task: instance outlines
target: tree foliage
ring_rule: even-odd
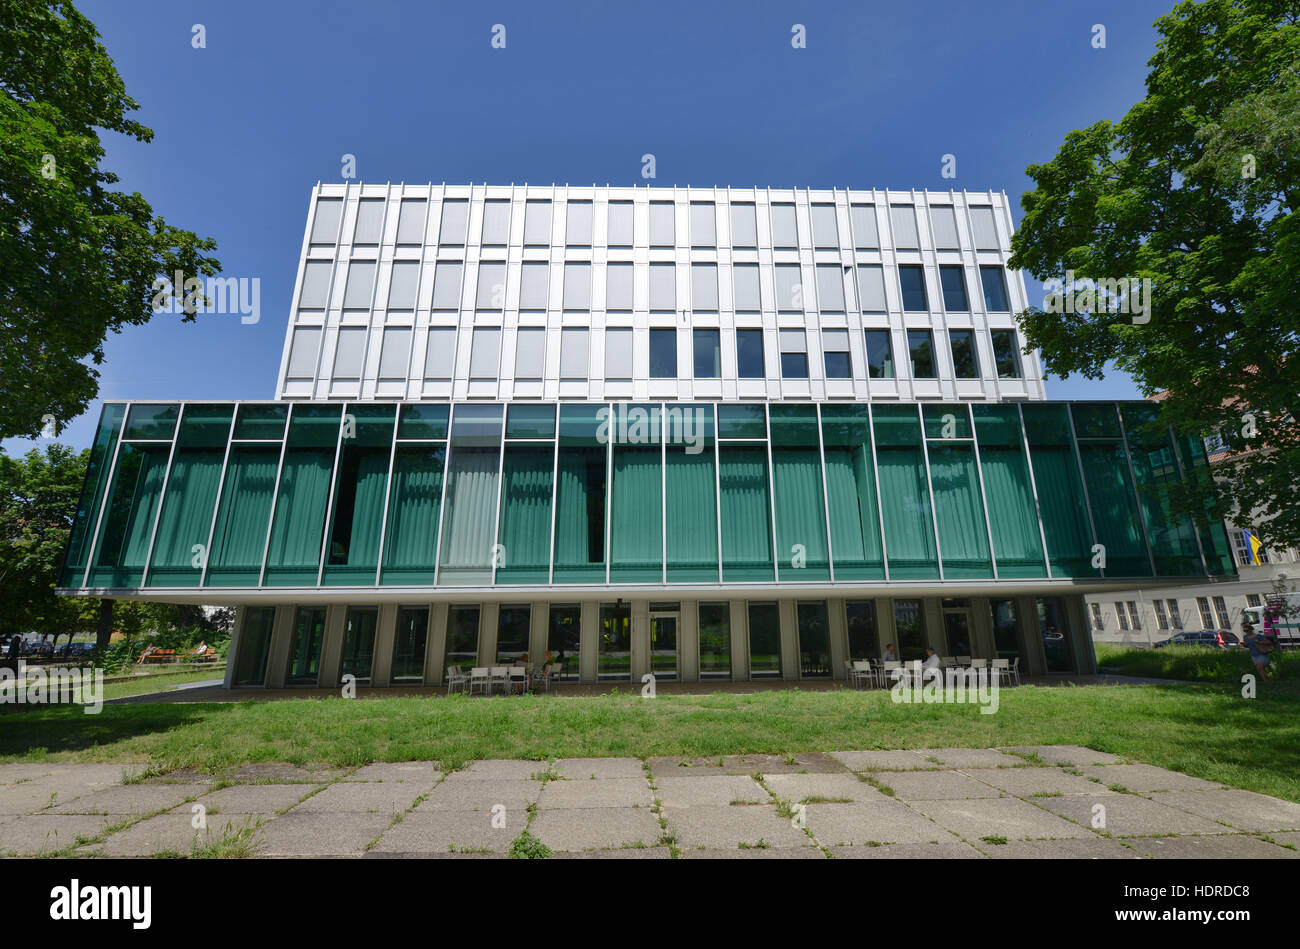
[[[0,0],[0,235],[0,437],[38,435],[48,414],[60,424],[81,414],[98,391],[98,372],[107,333],[151,319],[155,277],[180,270],[187,278],[218,273],[219,263],[202,252],[215,249],[215,242],[167,224],[139,193],[113,192],[117,176],[101,167],[105,152],[99,134],[102,129],[148,143],[154,132],[128,116],[140,107],[128,94],[94,27],[71,3],[58,0]]]
[[[1187,507],[1208,502],[1216,515],[1231,516],[1239,505],[1243,524],[1255,522],[1267,543],[1300,546],[1300,427],[1296,402],[1300,392],[1300,295],[1300,8],[1296,0],[1188,0],[1155,22],[1160,38],[1149,68],[1146,97],[1116,123],[1104,120],[1068,134],[1053,160],[1026,169],[1036,186],[1022,197],[1024,219],[1012,242],[1012,264],[1045,281],[1065,278],[1151,278],[1153,289],[1148,323],[1099,307],[1088,313],[1045,312],[1046,305],[1018,315],[1028,346],[1041,348],[1045,366],[1053,374],[1101,378],[1109,361],[1133,376],[1146,395],[1166,391],[1163,416],[1181,434],[1221,433],[1233,457],[1215,467],[1216,480],[1202,479],[1202,496],[1180,498]]]

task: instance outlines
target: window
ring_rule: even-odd
[[[581,607],[576,605],[572,606],[552,605],[550,608],[547,647],[552,654],[554,664],[560,665],[560,676],[567,678],[577,678],[580,647]]]
[[[859,294],[859,304],[862,312],[885,312],[887,308],[882,265],[860,265],[856,268]]]
[[[503,246],[508,243],[509,231],[510,201],[506,200],[487,200],[484,205],[484,211],[481,242],[483,246]]]
[[[1093,603],[1090,606],[1093,626],[1096,631],[1103,631],[1105,627],[1103,615],[1099,604]]]
[[[247,608],[239,640],[234,678],[234,684],[238,686],[259,686],[265,683],[266,668],[276,611],[274,607],[264,608]]]
[[[1162,630],[1169,630],[1169,622],[1164,603],[1161,599],[1154,599],[1153,604],[1156,615],[1158,628]]]
[[[803,310],[802,289],[801,285],[800,268],[799,264],[779,264],[774,267],[777,302],[777,310],[784,312]]]
[[[826,312],[843,312],[845,308],[843,281],[843,271],[839,263],[830,265],[817,265],[816,274],[819,310]]]
[[[1130,630],[1124,603],[1116,601],[1114,605],[1119,627],[1122,630]]]
[[[398,612],[391,671],[394,681],[422,679],[425,662],[429,610],[427,606],[415,607],[401,607]]]
[[[517,330],[516,345],[515,379],[524,380],[540,380],[544,374],[545,329],[538,327],[526,327]]]
[[[993,209],[988,206],[974,206],[969,209],[976,250],[996,250],[1000,249]]]
[[[757,264],[736,264],[733,268],[733,272],[735,288],[735,310],[739,312],[751,311],[756,312],[761,308],[760,295],[759,268]]]
[[[854,240],[854,246],[859,249],[875,249],[879,247],[879,241],[875,205],[852,205],[850,211],[850,217]]]
[[[916,265],[901,265],[899,269],[900,284],[902,292],[903,310],[910,312],[924,312],[928,310],[928,304],[924,281],[923,267]]]
[[[1171,623],[1174,629],[1183,630],[1182,616],[1176,599],[1166,599]]]
[[[342,198],[319,198],[316,204],[316,212],[313,220],[310,243],[315,244],[328,244],[332,245],[336,243],[342,207]]]
[[[990,312],[1009,312],[1005,276],[1001,266],[980,266],[980,272],[986,310]]]
[[[945,205],[938,205],[930,208],[932,226],[935,245],[937,249],[959,249],[959,245],[954,207]]]
[[[1261,596],[1257,594],[1248,594],[1246,597],[1248,607],[1258,607],[1263,605]]]
[[[713,202],[692,202],[690,206],[690,241],[692,247],[716,247],[716,223],[715,206]]]
[[[650,268],[650,295],[649,302],[651,311],[672,311],[676,309],[675,286],[675,265],[671,263],[651,263]]]
[[[373,666],[375,633],[378,615],[378,608],[362,608],[352,607],[347,610],[342,653],[339,672],[343,676],[353,676],[357,681],[370,682]]]
[[[634,297],[634,265],[630,263],[611,263],[607,265],[606,276],[606,286],[607,292],[606,309],[630,311],[633,307]]]
[[[962,266],[939,266],[939,273],[945,311],[951,312],[969,312],[969,304],[965,286],[964,272]]]
[[[365,347],[368,330],[363,327],[344,327],[339,330],[333,372],[334,378],[357,379],[361,377],[364,363]]]
[[[1140,615],[1135,601],[1127,601],[1127,605],[1130,622],[1132,629],[1140,631],[1142,627]]]
[[[738,203],[731,205],[731,235],[733,247],[757,247],[756,209],[754,203]]]
[[[615,201],[608,204],[608,216],[607,241],[609,246],[632,246],[634,241],[634,203],[627,201]]]
[[[412,331],[409,327],[388,327],[383,330],[380,364],[379,364],[378,379],[406,380],[411,345]]]
[[[846,612],[849,658],[854,660],[875,659],[880,655],[876,617],[875,602],[871,600],[851,601],[845,603]]]
[[[470,667],[477,665],[478,659],[479,615],[479,606],[452,606],[449,611],[445,655],[445,666],[459,665]]]
[[[359,201],[357,218],[354,233],[353,243],[374,245],[380,243],[382,230],[385,200],[381,198],[364,198]]]
[[[329,282],[332,270],[332,263],[327,261],[309,261],[305,263],[303,282],[300,295],[299,306],[303,308],[325,308],[328,303]]]
[[[1213,604],[1220,629],[1225,630],[1231,629],[1231,624],[1229,614],[1224,597],[1220,596],[1213,596]]]
[[[822,330],[825,374],[828,379],[836,378],[845,379],[852,377],[848,335],[848,330]]]
[[[718,282],[717,265],[712,263],[698,263],[691,265],[692,297],[692,310],[697,311],[716,311],[718,307]]]
[[[424,240],[424,233],[427,204],[426,199],[402,199],[400,203],[396,244],[422,244]]]
[[[808,378],[808,366],[806,350],[806,334],[804,330],[798,329],[786,329],[780,331],[779,337],[781,354],[781,372],[782,378]]]
[[[395,261],[392,266],[387,306],[388,310],[411,310],[415,309],[419,269],[420,265],[418,261]]]
[[[650,215],[650,246],[675,246],[675,211],[673,202],[651,202],[649,207]]]
[[[909,330],[907,333],[913,379],[930,379],[937,378],[933,354],[933,342],[931,330]]]
[[[1203,630],[1213,630],[1216,628],[1215,623],[1215,618],[1211,609],[1208,597],[1196,597],[1196,601]]]
[[[814,244],[815,248],[824,248],[837,249],[839,245],[838,230],[835,205],[822,203],[811,205],[811,216]]]
[[[466,239],[468,219],[468,201],[464,199],[445,199],[442,204],[441,223],[439,235],[439,245],[463,245]]]
[[[587,328],[564,328],[561,332],[561,362],[560,369],[561,379],[586,379],[588,374],[589,332]]]
[[[546,310],[548,305],[548,282],[549,264],[542,262],[524,262],[521,269],[520,310]]]
[[[502,605],[499,609],[496,663],[512,665],[521,661],[521,657],[528,653],[531,610],[530,605]]]
[[[528,200],[525,206],[525,220],[524,241],[525,245],[549,245],[551,241],[551,202],[547,200]]]
[[[593,220],[593,204],[589,201],[571,201],[567,203],[566,246],[590,246],[592,242]]]
[[[318,349],[322,331],[317,327],[295,327],[288,365],[286,372],[287,378],[311,378],[315,376]]]
[[[485,262],[478,265],[478,283],[476,295],[476,308],[480,310],[494,310],[499,312],[504,309],[505,299],[506,264],[502,262]]]
[[[721,378],[720,344],[720,331],[716,329],[694,329],[693,334],[694,360],[694,376],[698,379],[708,379]]]
[[[1015,330],[994,330],[991,334],[996,368],[999,378],[1021,378],[1022,374],[1019,356],[1019,349]]]
[[[634,337],[632,328],[606,328],[605,333],[605,379],[631,379],[633,375],[633,351]]]
[[[771,211],[773,234],[773,246],[777,248],[798,248],[798,243],[795,205],[788,203],[772,204]]]
[[[868,366],[868,377],[892,379],[895,375],[890,331],[886,329],[869,329],[864,331]]]
[[[676,329],[651,329],[649,333],[650,357],[650,378],[677,378],[677,368]]]
[[[954,369],[957,378],[964,378],[971,379],[979,377],[978,360],[975,344],[974,330],[950,330],[950,340]]]
[[[898,642],[897,655],[901,661],[921,660],[924,656],[925,633],[924,614],[922,608],[922,601],[918,599],[894,599],[895,626]]]
[[[701,678],[731,678],[730,603],[701,603],[698,608],[699,658],[699,672]]]
[[[891,205],[891,222],[893,227],[895,248],[900,250],[919,249],[919,240],[914,207],[910,205]]]
[[[457,331],[454,327],[433,327],[429,331],[427,340],[425,370],[424,375],[426,379],[440,380],[451,379],[453,372]]]
[[[481,327],[473,329],[470,370],[470,377],[478,379],[495,378],[498,372],[500,339],[501,330],[497,328],[486,328]]]
[[[372,293],[376,269],[376,261],[352,261],[348,268],[344,304],[344,308],[368,309],[371,305]]]
[[[738,329],[736,333],[738,378],[762,378],[766,377],[764,353],[763,331],[759,329]]]
[[[441,309],[457,310],[460,306],[462,272],[463,264],[459,262],[440,261],[435,265],[432,307],[436,310]]]
[[[563,306],[565,310],[589,311],[591,302],[591,264],[583,262],[571,262],[564,265]]]

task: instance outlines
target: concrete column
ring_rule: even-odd
[[[392,681],[392,661],[395,642],[398,608],[397,604],[382,604],[379,608],[376,626],[373,664],[371,679],[371,686],[389,686]]]
[[[548,646],[549,624],[549,604],[545,602],[535,602],[531,604],[530,619],[530,630],[528,652],[530,666],[540,669],[544,662]]]
[[[598,644],[600,616],[600,603],[596,601],[588,601],[582,603],[579,667],[579,682],[592,683],[597,682],[598,656]]]
[[[971,598],[971,624],[972,646],[977,650],[976,655],[985,658],[996,658],[997,654],[989,603],[988,598]]]
[[[478,647],[478,666],[491,666],[496,665],[496,657],[498,634],[499,604],[494,602],[485,602],[480,605]]]
[[[630,662],[631,680],[633,684],[640,685],[642,676],[650,671],[649,603],[645,600],[633,600],[629,602],[630,612]]]
[[[882,658],[888,645],[894,643],[896,656],[899,651],[895,621],[893,598],[883,597],[876,600],[879,655],[873,658]]]
[[[696,682],[700,681],[700,664],[698,619],[699,615],[698,600],[681,601],[678,628],[678,673],[679,681]]]
[[[443,684],[449,605],[441,602],[430,605],[428,632],[426,643],[425,672],[424,685],[429,686],[439,686]]]
[[[341,657],[348,608],[343,605],[329,605],[327,609],[325,629],[322,646],[317,686],[324,688],[333,688],[339,685]]]
[[[1095,650],[1090,633],[1086,607],[1081,595],[1069,595],[1062,597],[1065,607],[1065,621],[1068,625],[1066,633],[1075,657],[1075,668],[1079,674],[1091,674],[1096,672],[1096,659]]]
[[[832,598],[827,602],[829,649],[832,677],[841,680],[846,678],[844,664],[848,656],[847,631],[845,601],[839,598]]]
[[[922,648],[928,647],[934,648],[937,653],[943,654],[947,648],[946,641],[946,633],[942,611],[940,597],[921,597],[924,633]]]
[[[227,664],[223,680],[223,689],[232,689],[234,672],[238,659],[239,652],[243,645],[243,633],[248,609],[245,605],[237,607],[232,630],[231,641],[227,657]]]
[[[1017,621],[1020,629],[1024,648],[1020,669],[1022,675],[1042,675],[1046,673],[1046,662],[1042,639],[1042,632],[1038,621],[1036,598],[1032,596],[1022,596],[1016,598]]]
[[[750,676],[747,605],[744,600],[731,600],[729,604],[730,608],[730,640],[732,664],[732,681],[748,681]]]
[[[788,681],[798,680],[800,674],[798,631],[796,601],[792,599],[783,599],[778,601],[780,628],[781,679]]]
[[[273,627],[272,640],[268,655],[268,665],[266,683],[268,688],[285,688],[287,669],[292,643],[297,608],[291,605],[276,606],[276,615]]]

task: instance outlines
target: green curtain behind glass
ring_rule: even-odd
[[[386,549],[382,582],[388,584],[431,584],[437,548],[445,450],[443,445],[402,446],[397,450],[385,545]]]
[[[945,578],[967,577],[976,578],[992,578],[992,567],[978,477],[972,446],[967,444],[957,445],[931,442],[929,449],[930,474]]]
[[[210,558],[208,584],[213,585],[239,585],[258,582],[265,545],[280,451],[279,446],[233,448],[226,474]]]
[[[293,585],[315,585],[329,500],[334,452],[327,449],[298,449],[287,452],[283,463],[267,562],[266,580],[268,584]]]
[[[152,586],[198,586],[202,569],[193,567],[194,545],[207,545],[224,457],[224,449],[185,450],[180,448],[175,457],[161,511],[148,582]]]
[[[720,449],[721,514],[723,572],[725,580],[773,580],[769,498],[766,450],[762,447],[723,445]]]
[[[388,451],[362,449],[356,467],[355,494],[347,533],[346,563],[331,563],[328,550],[324,576],[325,584],[338,583],[372,585],[378,561],[389,464]],[[334,519],[339,517],[339,499],[344,485],[336,486]],[[340,480],[351,468],[343,464],[340,468]],[[333,537],[339,537],[339,526],[336,522],[332,530]]]
[[[1075,456],[1069,446],[1037,446],[1031,448],[1030,455],[1042,513],[1043,523],[1053,574],[1057,576],[1083,577],[1100,575],[1090,567],[1092,542],[1089,522]]]
[[[604,580],[605,479],[606,447],[581,447],[561,444],[558,461],[559,475],[555,535],[555,565],[557,581]]]
[[[97,586],[139,586],[143,578],[143,567],[146,560],[169,453],[168,446],[135,446],[127,444],[122,447],[103,527],[92,578]]]
[[[922,455],[918,449],[878,446],[877,455],[886,549],[891,577],[897,579],[938,579],[938,567]]]
[[[665,493],[669,501],[666,513],[668,576],[670,581],[717,580],[718,571],[716,480],[714,459],[711,451],[692,455],[678,447],[668,447]]]
[[[1046,573],[1032,490],[1023,454],[1019,448],[999,446],[982,446],[980,456],[999,577],[1044,577]]]
[[[611,579],[635,582],[651,582],[661,580],[663,548],[662,510],[662,472],[661,447],[629,447],[616,445],[614,449],[614,475],[611,518]]]
[[[829,579],[829,555],[827,549],[825,511],[823,501],[821,464],[818,449],[773,447],[772,453],[774,476],[776,527],[778,540],[779,572],[781,579]],[[795,545],[804,547],[805,565],[801,568],[794,567]]]
[[[872,472],[870,450],[865,444],[854,447],[826,447],[825,452],[825,469],[831,527],[832,546],[837,579],[883,579],[882,556],[874,476]]]
[[[503,468],[503,492],[499,543],[505,548],[497,572],[497,582],[544,583],[548,580],[551,518],[552,472],[554,461],[554,445],[508,445]]]
[[[1098,542],[1106,546],[1106,576],[1151,576],[1151,568],[1143,539],[1123,444],[1118,441],[1080,441],[1079,446]]]

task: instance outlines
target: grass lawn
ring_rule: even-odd
[[[297,699],[259,702],[107,706],[96,716],[68,706],[25,708],[0,717],[0,761],[148,762],[160,770],[189,767],[214,771],[248,762],[277,761],[357,765],[371,761],[438,760],[452,768],[474,759],[678,755],[704,756],[859,749],[1073,743],[1300,802],[1300,684],[1294,679],[1265,683],[1257,699],[1244,700],[1236,684],[1033,687],[1002,690],[997,714],[981,715],[977,705],[894,705],[888,692],[802,692],[796,689],[747,695],[554,697]]]
[[[146,674],[136,676],[128,680],[105,683],[103,696],[105,700],[173,689],[177,686],[197,682],[224,678],[225,663],[214,663],[203,666],[190,666],[174,671],[150,671]]]

